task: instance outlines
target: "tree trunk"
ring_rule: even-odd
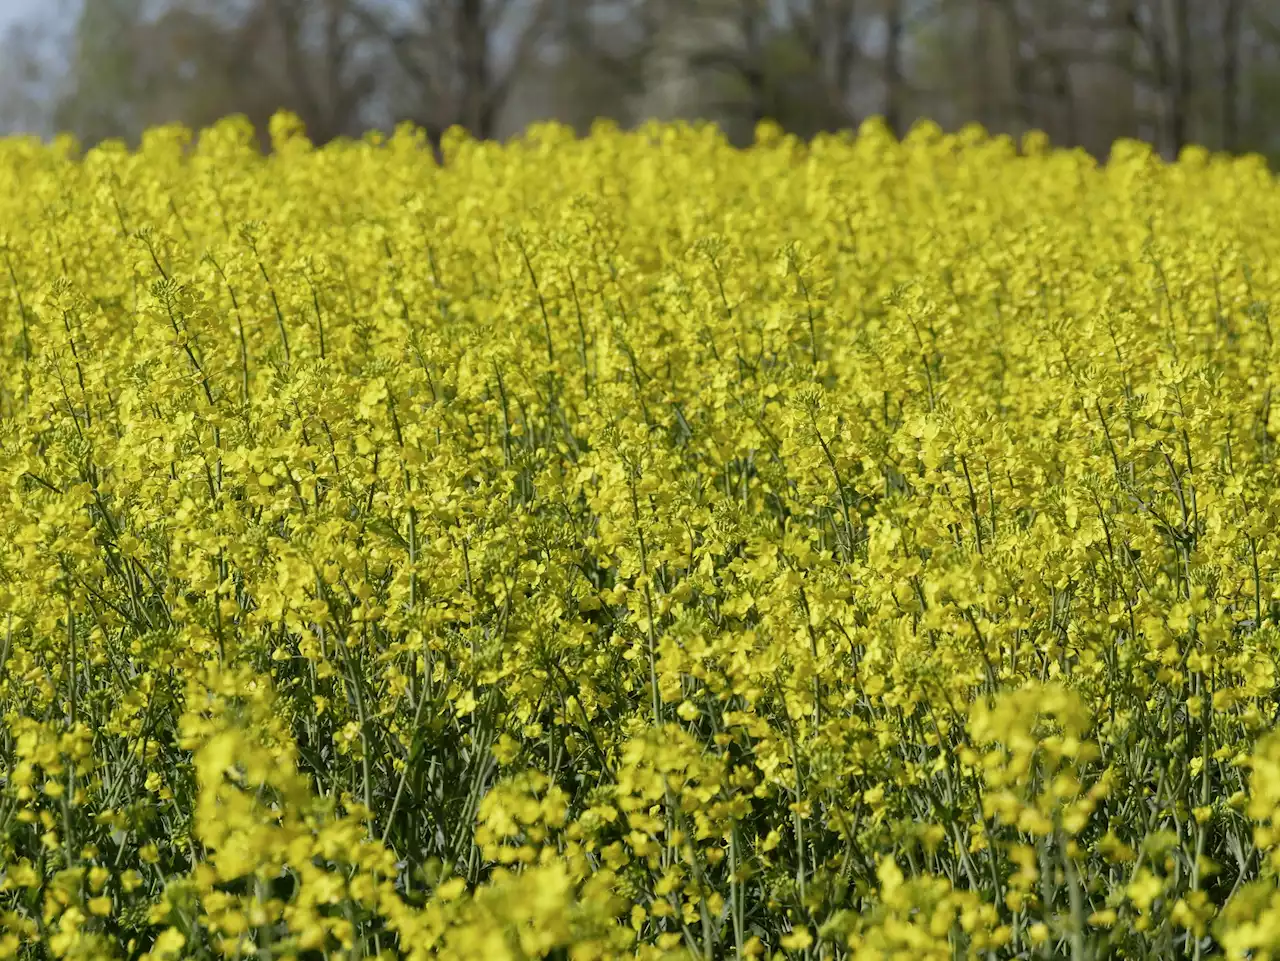
[[[1172,96],[1170,124],[1171,130],[1171,145],[1174,159],[1189,142],[1190,134],[1190,109],[1194,78],[1191,45],[1189,0],[1173,0],[1174,27],[1176,38],[1176,59]]]
[[[456,32],[462,90],[461,121],[475,138],[486,139],[493,133],[493,111],[488,103],[490,82],[488,45],[484,25],[484,0],[460,0],[457,9]]]
[[[1224,0],[1222,27],[1222,49],[1223,55],[1221,93],[1222,98],[1221,109],[1222,149],[1231,152],[1238,152],[1240,140],[1239,132],[1240,122],[1240,72],[1242,0]]]
[[[885,122],[896,137],[901,138],[904,132],[903,128],[904,124],[902,98],[903,91],[902,46],[904,30],[903,0],[891,0],[887,16],[887,32],[884,71],[885,97]]]
[[[1019,0],[1002,0],[1000,7],[1005,26],[1006,38],[1011,50],[1011,62],[1014,104],[1016,123],[1021,128],[1020,133],[1028,131],[1036,126],[1033,83],[1034,77],[1034,62],[1027,49],[1031,39],[1027,36],[1028,29],[1019,9]]]
[[[1075,92],[1072,85],[1070,67],[1061,56],[1055,55],[1051,63],[1053,74],[1053,87],[1055,96],[1061,104],[1063,125],[1062,134],[1064,145],[1072,147],[1080,146],[1080,132],[1075,100]]]

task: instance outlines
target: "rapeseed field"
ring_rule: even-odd
[[[244,121],[150,131],[138,150],[13,139],[0,146],[0,958],[651,959],[1280,958],[1279,397],[1273,302],[1280,294],[1280,188],[1261,160],[1186,151],[1174,165],[1123,141],[1103,166],[1081,152],[920,124],[900,143],[879,124],[804,144],[765,124],[746,151],[704,126],[598,127],[585,139],[546,125],[505,146],[448,135],[442,166],[414,128],[314,149],[292,116],[277,115],[267,156]]]

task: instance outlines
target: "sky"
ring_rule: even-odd
[[[75,17],[82,0],[0,0],[0,32],[19,21],[37,18],[45,24],[51,24],[60,30],[71,26],[75,21]]]
[[[19,22],[38,23],[44,32],[48,33],[50,27],[54,36],[61,35],[74,26],[82,0],[0,0],[0,34]]]
[[[0,0],[0,27],[6,27],[11,23],[23,17],[38,11],[41,7],[47,5],[38,0]]]
[[[49,134],[47,108],[52,96],[58,64],[62,61],[68,32],[75,26],[80,0],[0,0],[0,37],[8,41],[9,29],[23,23],[36,24],[40,49],[26,51],[48,77],[35,80],[29,78],[25,58],[13,63],[0,51],[0,136],[13,133]]]

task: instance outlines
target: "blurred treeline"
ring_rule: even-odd
[[[298,113],[317,142],[413,120],[435,138],[456,123],[480,137],[507,137],[536,120],[556,118],[585,131],[598,116],[629,126],[650,117],[715,119],[738,142],[749,138],[756,121],[767,116],[800,135],[854,126],[878,114],[901,134],[922,117],[952,129],[971,121],[1012,135],[1043,129],[1056,144],[1080,146],[1102,157],[1118,137],[1141,137],[1172,157],[1187,143],[1280,158],[1280,0],[87,0],[58,14],[47,10],[14,26],[0,48],[0,129],[74,133],[86,145],[117,136],[133,143],[147,126],[179,120],[197,128],[230,113],[246,114],[260,130],[278,107]]]

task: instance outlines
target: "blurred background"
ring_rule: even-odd
[[[484,138],[506,138],[538,120],[559,119],[584,132],[598,116],[629,126],[648,118],[716,120],[735,142],[749,141],[757,119],[770,117],[801,136],[852,126],[879,114],[900,134],[922,117],[953,129],[973,120],[996,132],[1046,131],[1058,145],[1079,146],[1102,158],[1117,137],[1141,137],[1171,158],[1188,142],[1280,160],[1280,0],[78,0],[0,0],[0,133],[74,133],[85,146],[116,136],[132,143],[152,124],[181,121],[198,128],[230,113],[244,113],[261,130],[277,107],[296,111],[317,143],[412,119],[434,139],[455,123]]]

